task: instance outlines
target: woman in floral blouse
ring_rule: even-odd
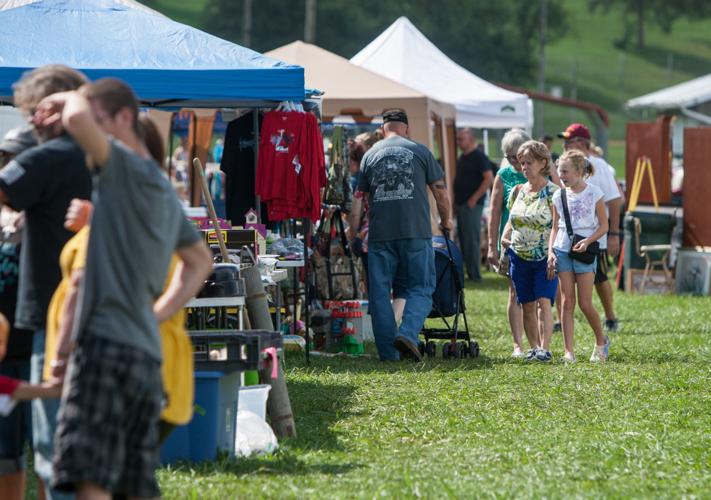
[[[527,141],[518,149],[518,158],[527,181],[515,187],[512,191],[508,201],[510,216],[500,242],[510,256],[510,272],[517,298],[523,309],[524,330],[531,347],[525,359],[546,362],[551,361],[550,344],[553,326],[551,307],[555,299],[558,281],[556,275],[549,279],[547,272],[548,243],[553,221],[551,206],[553,193],[560,188],[548,179],[552,168],[550,152],[543,143],[535,141]],[[540,309],[542,328],[539,333],[537,309]]]

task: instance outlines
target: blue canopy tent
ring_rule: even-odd
[[[12,85],[26,70],[52,63],[61,63],[80,70],[92,79],[108,76],[120,78],[130,84],[144,105],[154,107],[242,107],[259,105],[259,101],[303,100],[304,96],[304,72],[302,67],[281,62],[240,46],[171,20],[140,5],[126,0],[40,0],[27,2],[15,1],[19,6],[0,11],[0,104],[12,104]]]

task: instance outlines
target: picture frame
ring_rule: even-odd
[[[694,250],[680,250],[676,266],[676,274],[675,287],[676,293],[682,294],[705,295],[709,295],[711,286],[711,253]]]

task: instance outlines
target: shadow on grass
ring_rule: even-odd
[[[179,463],[170,467],[171,471],[180,472],[186,472],[199,477],[209,477],[215,474],[246,475],[294,475],[305,476],[311,474],[317,474],[338,475],[346,473],[361,466],[360,464],[346,463],[307,463],[289,450],[279,450],[273,456],[232,458],[226,455],[219,456],[217,460],[198,463]]]
[[[342,446],[338,440],[338,434],[332,429],[339,420],[345,419],[352,415],[351,409],[352,395],[356,389],[354,385],[342,383],[328,383],[321,380],[315,381],[307,381],[300,377],[289,377],[287,385],[292,406],[292,412],[296,417],[297,437],[289,439],[287,442],[290,449],[312,450],[343,450]]]
[[[345,451],[338,439],[338,434],[333,430],[336,423],[353,415],[349,409],[356,386],[352,385],[319,381],[306,381],[291,376],[288,381],[289,398],[296,421],[297,436],[293,438],[283,438],[279,440],[280,449],[272,456],[231,458],[225,453],[221,453],[216,460],[197,463],[179,462],[169,467],[171,471],[186,472],[199,476],[210,476],[216,474],[250,475],[254,474],[293,475],[324,474],[342,474],[362,465],[349,463],[307,463],[301,458],[305,451]]]
[[[332,357],[312,356],[308,365],[306,363],[305,355],[301,353],[290,352],[286,359],[287,369],[292,368],[312,370],[321,372],[366,374],[371,373],[397,373],[405,371],[418,372],[433,372],[469,370],[491,369],[495,363],[493,359],[483,355],[476,358],[453,359],[442,359],[441,356],[430,358],[425,357],[422,362],[416,363],[408,360],[383,362],[378,359],[377,354],[368,354],[367,356],[355,357],[338,356]]]

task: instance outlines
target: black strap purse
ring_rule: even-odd
[[[572,251],[576,244],[586,237],[579,235],[573,233],[567,201],[566,188],[561,188],[561,198],[565,222],[567,233],[571,242],[569,253],[570,258],[586,264],[592,264],[598,256],[600,251],[599,242],[596,241],[590,244],[584,252],[578,252]]]

